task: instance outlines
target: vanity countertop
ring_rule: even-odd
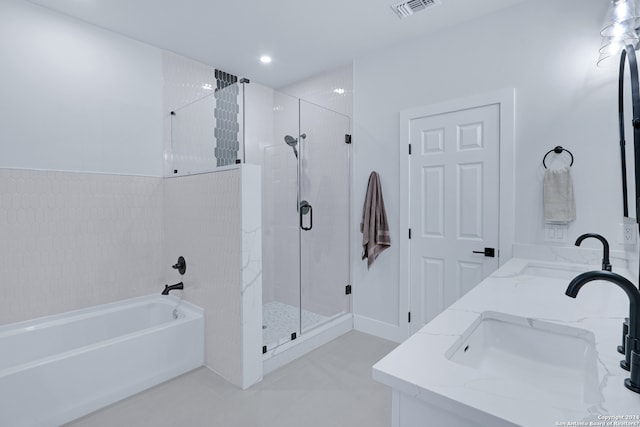
[[[619,363],[624,357],[615,350],[621,342],[622,323],[629,310],[629,301],[622,289],[608,282],[592,282],[584,286],[575,299],[566,296],[565,291],[572,276],[598,267],[576,264],[562,264],[515,257],[508,262],[400,345],[372,368],[374,379],[407,396],[452,412],[468,411],[469,416],[482,418],[485,414],[500,424],[538,427],[568,425],[619,425],[640,426],[640,419],[632,419],[640,413],[640,396],[624,387],[624,379],[629,377],[629,372],[620,368]],[[539,321],[592,331],[597,353],[597,381],[594,385],[596,397],[591,396],[589,404],[581,400],[552,397],[541,388],[520,389],[507,381],[483,374],[475,369],[450,360],[451,349],[461,342],[463,334],[486,312],[497,312],[526,318],[531,322]],[[559,278],[545,277],[526,267],[539,264],[575,270],[567,273],[570,277]],[[628,272],[614,267],[614,271],[637,283]]]

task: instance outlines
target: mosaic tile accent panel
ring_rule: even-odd
[[[237,76],[216,69],[215,74],[217,87],[214,95],[216,102],[214,113],[216,121],[216,125],[214,133],[216,141],[215,156],[217,160],[217,166],[225,166],[235,164],[238,157],[239,145],[238,135],[239,133],[239,126],[238,115],[240,111],[238,100],[239,88]]]

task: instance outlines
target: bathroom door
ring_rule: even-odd
[[[418,118],[410,120],[409,134],[412,150],[410,158],[410,225],[411,229],[410,252],[410,287],[411,333],[416,331],[498,268],[499,218],[499,104],[495,104]]]

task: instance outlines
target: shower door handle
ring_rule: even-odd
[[[311,230],[313,226],[313,209],[311,205],[304,199],[300,204],[299,212],[300,218],[300,228],[305,231]],[[308,214],[309,216],[309,226],[307,227],[304,226],[304,222],[303,218]]]

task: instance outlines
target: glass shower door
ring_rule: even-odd
[[[263,346],[269,351],[300,336],[300,229],[298,225],[298,146],[292,142],[299,138],[299,99],[275,92],[273,102],[273,145],[266,146],[263,150],[262,188],[263,206]]]
[[[350,119],[346,116],[308,102],[300,100],[300,130],[306,137],[300,141],[300,210],[299,214],[301,291],[300,317],[302,334],[339,316],[350,311],[350,298],[345,291],[350,279],[349,225],[350,213],[350,145],[345,142],[345,135],[350,133]]]

